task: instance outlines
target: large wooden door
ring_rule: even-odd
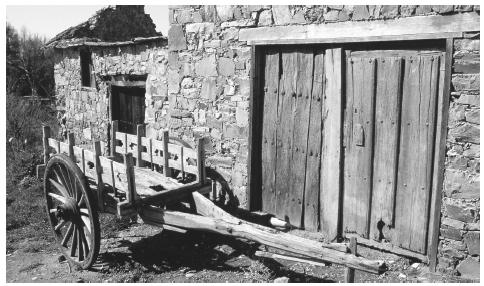
[[[347,52],[346,65],[346,100],[344,130],[344,185],[343,208],[343,232],[356,234],[373,240],[390,242],[394,245],[420,253],[426,252],[432,178],[436,126],[435,124],[438,93],[441,85],[443,53],[436,51],[379,51]]]
[[[139,87],[124,87],[112,86],[111,91],[112,101],[112,120],[118,120],[118,128],[120,132],[132,134],[136,134],[136,128],[137,124],[144,124],[145,102],[145,88]]]
[[[273,48],[266,51],[264,55],[264,67],[262,143],[262,209],[288,221],[293,225],[311,230],[326,229],[331,239],[337,236],[337,228],[338,204],[328,203],[332,201],[339,202],[339,181],[341,106],[341,49],[301,48]]]

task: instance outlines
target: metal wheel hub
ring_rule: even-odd
[[[63,220],[68,221],[73,221],[80,216],[79,208],[75,200],[69,198],[64,204],[57,206],[56,217]]]

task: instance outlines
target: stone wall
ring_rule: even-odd
[[[480,254],[480,129],[480,73],[480,63],[479,59],[480,53],[480,33],[467,33],[463,39],[454,39],[454,55],[452,73],[451,99],[449,111],[449,126],[447,145],[447,153],[442,204],[442,214],[439,249],[440,255],[438,268],[443,271],[451,271],[455,269],[462,275],[474,275],[478,273]]]
[[[54,71],[56,86],[56,95],[57,105],[60,110],[60,120],[63,136],[66,136],[67,132],[74,132],[77,144],[91,144],[92,140],[100,140],[106,142],[110,125],[109,97],[107,80],[110,75],[148,75],[146,87],[146,122],[150,123],[154,122],[153,106],[163,111],[163,106],[168,104],[167,99],[167,86],[166,69],[168,61],[167,56],[166,44],[151,43],[125,46],[97,47],[91,47],[96,87],[81,87],[80,57],[78,49],[74,48],[57,50]]]
[[[445,6],[389,5],[350,6],[342,5],[316,6],[171,6],[170,13],[169,47],[170,51],[169,74],[169,93],[176,102],[176,109],[185,116],[172,122],[180,126],[179,131],[183,134],[210,136],[211,144],[217,155],[214,163],[231,184],[242,205],[246,204],[244,192],[247,188],[247,140],[250,56],[250,47],[238,39],[239,31],[250,32],[251,28],[264,26],[295,25],[349,21],[366,21],[439,14],[451,14],[475,11],[480,12],[480,6],[465,5]],[[479,33],[466,35],[464,39],[456,39],[454,55],[448,141],[442,209],[441,241],[439,247],[439,270],[444,271],[457,271],[465,275],[475,274],[479,259],[479,92]]]

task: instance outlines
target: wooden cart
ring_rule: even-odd
[[[50,128],[44,125],[44,164],[38,166],[38,176],[43,178],[47,212],[57,243],[67,259],[71,262],[85,269],[89,268],[96,260],[100,247],[100,228],[98,212],[106,212],[122,217],[139,217],[145,223],[173,230],[201,230],[251,240],[287,253],[277,257],[306,262],[329,262],[347,266],[347,281],[352,282],[355,269],[378,274],[383,273],[386,269],[384,262],[370,260],[356,255],[356,242],[350,250],[345,244],[319,242],[290,234],[279,229],[289,226],[285,222],[267,215],[266,226],[246,221],[228,213],[211,201],[208,194],[212,191],[212,182],[205,176],[203,141],[198,141],[198,146],[195,150],[184,144],[177,144],[175,140],[170,140],[167,131],[163,132],[162,140],[157,140],[143,136],[143,126],[139,125],[137,135],[118,132],[116,128],[118,123],[114,122],[110,145],[104,144],[105,149],[109,149],[110,157],[102,156],[103,143],[95,142],[92,151],[74,145],[74,134],[69,134],[67,142],[61,142],[50,137]]]

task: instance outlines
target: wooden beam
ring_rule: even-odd
[[[345,270],[345,283],[354,283],[355,275],[355,271],[353,268],[347,267]],[[351,237],[350,240],[350,250],[353,255],[357,256],[357,238],[355,237]]]
[[[169,133],[166,129],[162,134],[163,152],[163,174],[167,177],[171,177],[171,169],[169,166],[169,157],[170,157],[168,148],[169,138]]]
[[[158,192],[154,195],[146,197],[139,199],[138,204],[146,205],[160,203],[167,203],[167,202],[179,200],[187,196],[196,191],[202,194],[207,193],[211,191],[211,185],[207,183],[203,184],[203,185],[198,182],[192,182],[194,183],[187,184],[175,189],[165,190]]]
[[[43,129],[43,138],[44,164],[46,165],[49,159],[49,152],[50,146],[49,148],[49,143],[48,139],[49,139],[51,135],[51,131],[49,126],[45,126],[44,124]]]
[[[74,133],[70,132],[67,137],[68,141],[69,149],[69,157],[75,162],[74,154],[74,150],[73,148],[75,144],[75,140]]]
[[[417,253],[398,247],[392,245],[388,243],[382,243],[375,241],[363,238],[355,234],[350,234],[348,233],[344,235],[349,238],[350,238],[356,235],[358,244],[364,245],[373,248],[385,251],[399,255],[407,257],[414,258],[418,259],[423,262],[427,264],[428,260],[427,256]]]
[[[144,163],[142,159],[142,143],[141,138],[145,136],[145,125],[141,124],[138,124],[137,127],[137,157],[136,162],[137,167],[143,167],[144,165]]]
[[[135,175],[134,170],[133,157],[131,153],[126,153],[128,154],[124,154],[124,160],[126,169],[126,173],[128,188],[128,192],[126,195],[127,200],[128,204],[134,204],[135,202],[138,198],[136,191]]]
[[[204,138],[198,138],[197,143],[197,181],[200,182],[205,182],[205,177],[206,179],[205,172],[205,168],[204,159],[205,155],[204,148]]]
[[[443,182],[445,166],[447,131],[449,112],[452,64],[454,38],[450,38],[446,40],[446,48],[445,57],[441,64],[440,71],[441,75],[439,81],[443,81],[443,85],[439,90],[437,110],[436,135],[433,172],[432,185],[432,189],[430,206],[429,229],[427,251],[429,262],[429,267],[432,272],[436,270],[440,228],[441,207]]]
[[[147,219],[159,223],[171,225],[181,228],[192,230],[200,230],[207,231],[229,236],[237,237],[253,241],[289,252],[310,257],[314,259],[349,266],[364,271],[377,274],[383,273],[386,269],[384,261],[374,261],[361,257],[357,257],[353,255],[324,247],[321,243],[292,235],[269,228],[254,224],[242,221],[238,224],[233,224],[220,219],[206,217],[182,212],[165,210],[151,206],[144,206],[140,212],[140,215],[143,220]]]
[[[281,259],[298,262],[307,263],[315,266],[319,266],[323,267],[327,266],[327,264],[323,262],[312,260],[309,258],[298,257],[294,256],[290,256],[262,251],[256,251],[254,254],[255,256],[273,259]]]
[[[102,155],[101,150],[101,146],[100,141],[95,141],[94,144],[95,165],[95,169],[97,177],[97,193],[96,191],[97,197],[98,207],[98,211],[102,212],[104,209],[104,184],[102,178],[102,167],[100,161],[100,156]]]
[[[262,124],[261,117],[262,99],[259,93],[262,80],[261,77],[261,69],[263,68],[262,59],[262,49],[252,45],[251,48],[250,92],[249,107],[249,124],[248,147],[248,187],[246,195],[249,210],[261,210],[262,205],[261,180],[261,142]]]
[[[116,147],[116,132],[118,132],[118,124],[119,124],[117,120],[113,120],[115,121],[112,121],[111,136],[111,154],[109,154],[113,157],[115,157]]]
[[[239,30],[239,41],[248,41],[248,44],[253,44],[286,43],[327,43],[358,42],[398,40],[408,40],[438,38],[446,38],[450,35],[456,36],[463,32],[476,31],[480,31],[480,17],[478,13],[474,12],[449,15],[437,15],[401,18],[389,20],[361,21],[352,21],[324,24],[297,25],[269,27],[247,28]]]
[[[109,83],[113,86],[124,87],[144,87],[146,86],[146,82],[144,81],[112,81]]]

